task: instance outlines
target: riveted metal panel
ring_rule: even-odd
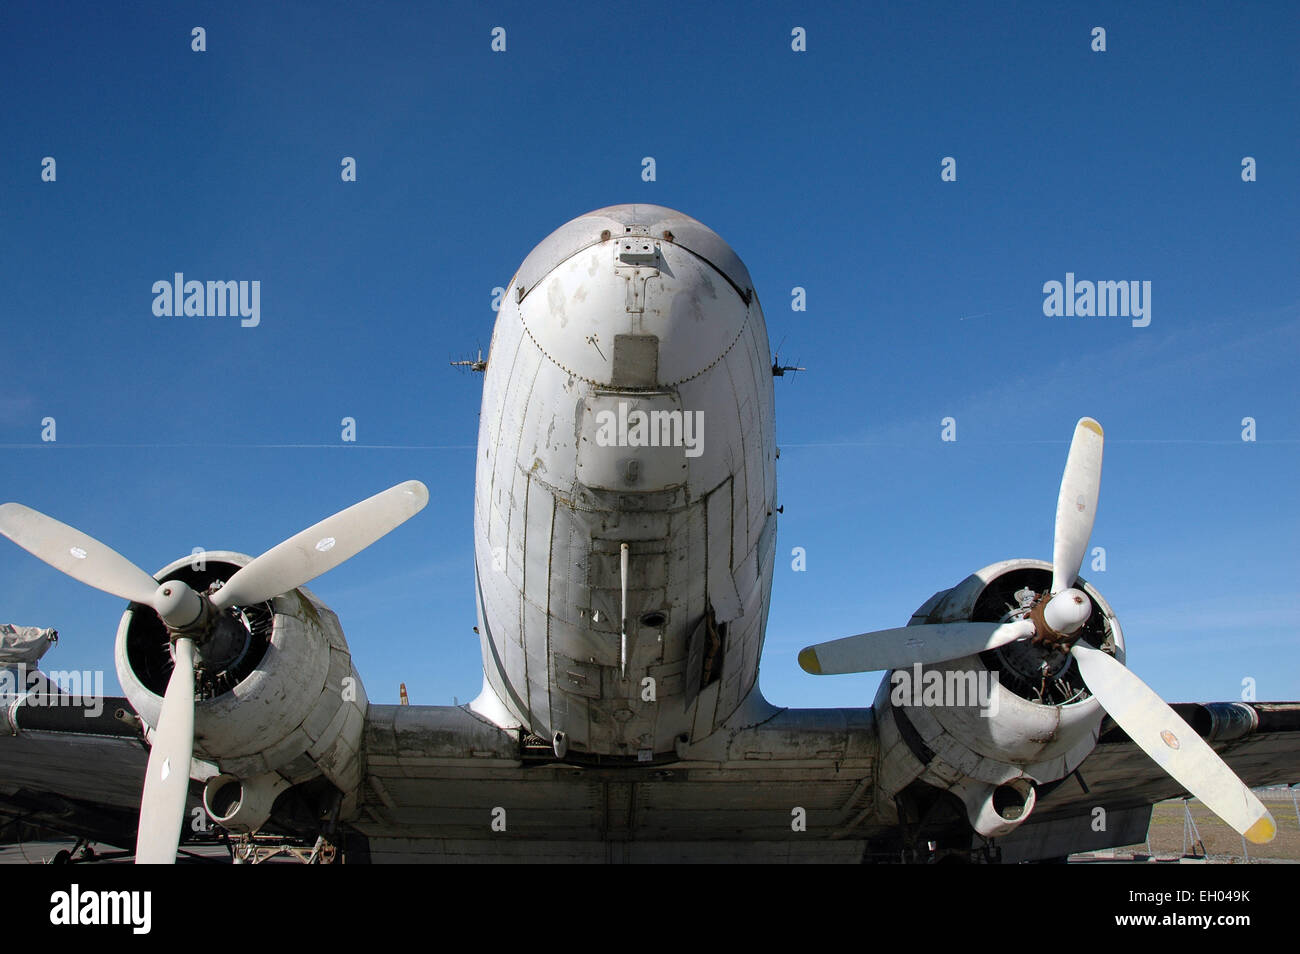
[[[708,565],[707,569],[708,587],[708,596],[719,622],[724,622],[738,618],[743,611],[740,596],[732,576],[730,547],[732,523],[731,481],[729,480],[710,494],[707,505]]]
[[[548,608],[550,577],[550,559],[552,547],[552,519],[555,505],[554,498],[544,487],[534,480],[528,482],[525,552],[524,592],[526,598],[544,610]]]
[[[588,542],[573,521],[572,511],[567,505],[560,503],[554,508],[550,560],[550,611],[553,617],[576,626],[580,621],[585,625],[586,615],[580,615],[581,610],[590,604],[586,585]]]
[[[593,699],[598,699],[601,695],[601,680],[600,667],[594,664],[576,660],[555,652],[552,656],[555,684],[560,690]]]
[[[653,335],[618,334],[614,336],[612,385],[616,388],[653,388],[657,385],[658,371],[659,339]]]
[[[696,418],[686,419],[676,393],[594,392],[584,401],[577,461],[577,479],[589,488],[627,493],[654,492],[685,483],[696,430]]]
[[[720,682],[715,681],[699,692],[696,703],[696,708],[693,726],[691,734],[692,739],[702,739],[711,734],[714,728],[714,717],[717,707],[718,695],[720,688]]]
[[[688,642],[687,661],[683,672],[684,708],[688,710],[699,694],[705,648],[707,620],[705,616],[701,615],[692,630]]]
[[[646,544],[637,543],[629,546],[628,571],[629,591],[663,589],[667,581],[667,554],[661,550],[642,550]],[[590,558],[588,577],[588,586],[621,590],[621,566],[620,545],[617,541],[598,540],[593,542],[593,551]]]
[[[527,498],[528,475],[522,468],[516,467],[513,473],[510,494],[511,515],[509,536],[507,541],[505,570],[511,586],[518,592],[522,592],[524,584],[524,549],[528,513],[526,504]]]
[[[649,673],[656,681],[656,692],[670,697],[682,693],[684,681],[685,661],[680,659],[674,662],[667,662],[651,667]]]

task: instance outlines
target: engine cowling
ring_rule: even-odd
[[[211,641],[203,646],[195,684],[194,777],[208,777],[204,803],[213,819],[234,831],[255,831],[264,824],[279,793],[289,787],[324,777],[343,797],[342,813],[346,815],[360,783],[363,769],[361,751],[367,700],[336,615],[304,586],[266,602],[229,609]],[[150,733],[156,728],[173,662],[167,629],[154,611],[133,603],[122,616],[117,635],[114,660],[123,690]],[[181,580],[200,593],[225,581],[253,558],[229,551],[208,551],[198,563],[193,555],[171,563],[156,575],[159,581]]]
[[[882,683],[873,704],[880,729],[881,760],[878,780],[887,807],[898,793],[917,782],[955,794],[963,803],[972,828],[988,838],[1008,834],[1031,816],[1038,786],[1067,777],[1095,747],[1105,711],[1088,690],[1068,653],[1020,640],[995,649],[942,663],[892,671]],[[1051,585],[1052,565],[1042,561],[1025,559],[1000,562],[981,569],[951,589],[936,594],[914,614],[908,625],[960,622],[1005,622],[1025,613],[1028,594],[1044,592]],[[1101,594],[1081,578],[1074,585],[1094,603],[1080,639],[1124,661],[1124,641],[1119,622]]]

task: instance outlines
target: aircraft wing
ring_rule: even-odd
[[[874,812],[874,729],[871,709],[771,710],[718,742],[717,760],[645,765],[572,766],[557,762],[549,746],[488,722],[464,707],[370,705],[365,732],[365,775],[356,812],[343,838],[351,861],[696,860],[860,861],[863,845],[853,838],[831,838],[867,829]],[[74,708],[11,706],[0,736],[0,822],[22,821],[122,848],[133,848],[147,751],[136,726],[113,715],[118,708],[131,712],[126,699],[104,698],[103,713],[93,716]],[[192,782],[187,815],[201,804],[199,784]]]
[[[30,705],[28,699],[6,701],[4,718],[0,719],[0,825],[6,826],[19,821],[125,849],[134,847],[141,788],[149,753],[138,728],[116,717],[116,711],[133,712],[125,698],[102,697],[102,713],[60,705]]]
[[[640,765],[610,763],[576,766],[556,761],[549,744],[489,725],[466,708],[370,705],[366,734],[367,777],[359,817],[352,826],[367,838],[372,861],[861,861],[864,847],[858,835],[870,829],[875,812],[875,728],[871,709],[769,710],[717,741],[708,758]]]
[[[875,721],[871,709],[775,709],[717,740],[708,757],[646,765],[614,764],[573,765],[557,761],[547,743],[488,723],[466,707],[370,705],[365,732],[365,776],[346,839],[350,861],[858,861],[887,858],[897,830],[878,801]],[[76,710],[26,707],[10,712],[11,737],[0,736],[0,819],[25,821],[122,848],[132,847],[147,751],[135,727],[113,715],[127,701],[106,697],[102,714],[93,717]],[[1042,791],[1032,819],[998,843],[1004,861],[1030,860],[1144,840],[1152,804],[1183,793],[1121,730],[1110,726],[1077,772]],[[1213,723],[1211,706],[1175,705],[1243,780],[1252,786],[1296,782],[1300,760],[1300,703],[1257,703],[1258,725],[1248,730]],[[1105,830],[1095,829],[1096,808],[1106,812]],[[199,805],[197,782],[191,787],[191,807]]]
[[[871,709],[778,710],[771,718],[730,734],[716,761],[694,760],[632,770],[619,766],[579,768],[554,761],[542,739],[533,745],[482,721],[464,708],[371,706],[367,729],[367,782],[357,829],[368,837],[372,860],[661,860],[859,861],[886,857],[898,831],[877,802],[874,718]],[[1005,862],[1045,858],[1144,840],[1153,803],[1185,793],[1109,719],[1097,747],[1076,773],[1043,790],[1032,819],[1012,835],[998,840]],[[1174,706],[1248,785],[1257,786],[1300,781],[1300,703],[1257,703],[1254,727],[1226,720],[1237,707],[1222,704]],[[1101,806],[1111,818],[1105,830],[1094,830],[1094,808]],[[792,825],[797,808],[805,810],[804,828]]]

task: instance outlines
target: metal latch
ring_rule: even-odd
[[[646,236],[625,235],[617,241],[617,258],[619,263],[625,265],[646,266],[658,269],[662,261],[660,247],[658,241]]]

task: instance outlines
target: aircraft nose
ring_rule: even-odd
[[[617,389],[669,388],[695,377],[717,362],[738,339],[748,319],[749,302],[722,272],[689,249],[639,227],[574,251],[517,302],[521,321],[538,347],[561,368],[594,384]]]
[[[638,389],[669,388],[697,376],[716,363],[739,338],[756,304],[748,271],[729,245],[707,226],[679,212],[659,206],[635,204],[606,207],[569,221],[541,242],[524,261],[511,284],[503,308],[516,309],[527,333],[545,356],[568,373],[600,387]]]

